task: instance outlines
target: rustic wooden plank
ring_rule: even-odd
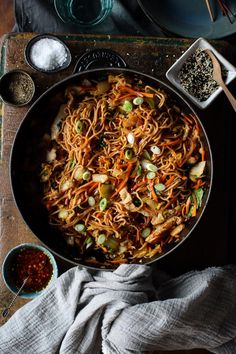
[[[157,77],[165,81],[165,72],[174,62],[188,47],[194,41],[189,39],[147,37],[143,38],[139,37],[80,35],[67,35],[65,34],[60,36],[68,45],[71,51],[73,60],[69,68],[59,73],[51,75],[39,73],[30,68],[25,62],[24,57],[24,50],[28,42],[35,34],[30,33],[7,34],[2,39],[0,72],[5,72],[14,68],[20,68],[25,70],[31,74],[36,84],[36,92],[35,99],[50,86],[73,73],[73,69],[77,60],[85,51],[97,48],[108,48],[116,51],[126,60],[129,67]],[[10,185],[9,172],[9,158],[12,145],[17,130],[29,107],[15,108],[5,105],[3,113],[3,122],[1,140],[1,160],[0,189],[0,262],[1,264],[9,249],[22,242],[39,242],[36,238],[24,223],[14,203]],[[192,245],[191,243],[184,248],[189,252],[184,259],[180,250],[172,257],[171,262],[177,262],[180,271],[185,268],[187,262],[191,268],[191,247],[198,247],[196,238]],[[218,253],[210,259],[214,263],[224,263],[227,252],[227,244],[218,235],[215,239],[215,248],[221,247],[221,257]],[[6,306],[10,300],[12,295],[6,288],[0,275],[0,308]],[[233,57],[231,47],[227,42],[221,41],[211,41],[229,60]],[[209,251],[202,242],[201,253],[198,257],[203,257],[203,267],[205,265],[208,255],[203,253]],[[18,299],[11,311],[11,315],[28,300]],[[61,272],[72,266],[58,259],[59,268]],[[197,350],[195,351],[185,351],[184,353],[205,353],[207,351]],[[220,123],[219,119],[215,118],[215,127],[220,127]],[[162,263],[164,268],[168,269],[168,261]],[[207,224],[207,213],[204,220],[203,216],[203,226]],[[213,203],[212,207],[216,209],[216,216],[218,206]],[[206,117],[209,113],[202,113],[202,117]],[[209,116],[207,125],[211,124]],[[0,324],[5,321],[1,317]],[[219,171],[219,181],[221,176]],[[175,351],[171,353],[179,353]]]

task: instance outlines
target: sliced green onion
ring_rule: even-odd
[[[92,180],[95,182],[101,183],[105,183],[108,179],[108,176],[104,174],[93,174],[92,176]]]
[[[109,239],[105,241],[105,246],[109,248],[112,251],[116,250],[119,246],[119,241],[117,239],[113,238],[109,237],[111,238],[107,238]]]
[[[136,175],[139,176],[142,174],[142,167],[140,166],[139,165]]]
[[[155,164],[150,163],[148,164],[147,165],[147,170],[151,171],[152,172],[157,172],[157,166],[153,165]]]
[[[85,171],[83,167],[82,166],[78,166],[75,171],[74,174],[74,179],[79,180],[83,179],[83,175]]]
[[[94,206],[96,202],[94,197],[90,196],[88,199],[88,202],[89,206]]]
[[[87,171],[86,170],[83,174],[82,178],[84,178],[82,179],[88,181],[89,180],[91,176],[91,172]]]
[[[132,103],[130,101],[126,100],[125,100],[122,107],[125,112],[128,113],[132,111],[133,107]]]
[[[142,97],[135,97],[133,100],[133,104],[137,105],[141,105],[143,102],[144,101]]]
[[[98,237],[97,242],[100,244],[104,244],[106,240],[106,235],[104,234],[100,234]]]
[[[143,159],[142,161],[141,159],[141,164],[143,168],[149,171],[153,172],[157,172],[158,168],[148,160],[147,159]]]
[[[99,206],[101,211],[104,211],[106,208],[108,203],[106,198],[102,198],[100,201]]]
[[[145,149],[142,156],[146,159],[149,160],[151,159],[151,157],[148,151],[146,150]]]
[[[128,133],[127,138],[128,143],[132,145],[133,145],[135,141],[135,137],[133,133]]]
[[[67,210],[63,209],[61,209],[58,214],[58,218],[62,219],[66,219],[67,218],[69,213],[68,212]]]
[[[70,168],[73,169],[74,168],[76,164],[76,160],[71,160],[70,164]]]
[[[83,125],[82,121],[78,120],[77,120],[75,124],[75,129],[77,133],[81,134],[83,129]]]
[[[85,241],[86,249],[88,249],[93,243],[93,239],[91,237],[87,237]]]
[[[63,192],[67,190],[72,186],[72,182],[69,180],[68,180],[64,182],[61,187],[61,191]]]
[[[125,158],[128,160],[132,159],[133,155],[133,150],[131,149],[127,149],[125,152]]]
[[[154,179],[156,177],[156,173],[154,172],[148,172],[146,176],[148,180],[149,179]]]
[[[147,102],[151,109],[154,109],[155,107],[155,103],[153,98],[145,98],[146,103]]]
[[[78,232],[84,232],[86,228],[84,224],[76,224],[74,227],[74,229]]]
[[[150,234],[151,233],[151,229],[149,228],[145,228],[142,232],[141,234],[143,238],[147,238]]]
[[[94,242],[89,242],[91,243],[86,244],[86,249],[87,249],[94,244],[92,243]]]
[[[155,192],[159,193],[160,192],[164,191],[166,187],[165,186],[164,184],[160,183],[155,185],[154,186]]]
[[[159,155],[161,152],[160,148],[157,146],[151,146],[150,151],[151,149],[151,152],[155,155]]]
[[[85,243],[85,244],[89,244],[93,242],[93,240],[90,236],[86,238]]]

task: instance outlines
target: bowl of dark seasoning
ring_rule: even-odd
[[[9,290],[16,294],[26,278],[27,280],[22,290],[19,295],[23,298],[30,299],[34,298],[42,293],[58,276],[58,271],[55,259],[51,252],[43,246],[31,243],[25,243],[17,246],[9,251],[4,260],[2,267],[2,273],[4,281]]]
[[[210,56],[204,51],[209,48],[218,60],[221,66],[223,80],[227,86],[236,76],[236,68],[225,58],[209,43],[203,38],[198,38],[169,69],[166,74],[167,79],[201,109],[204,109],[209,106],[220,93],[222,90],[213,78],[213,65]]]
[[[33,97],[35,92],[35,85],[33,80],[31,76],[26,72],[22,70],[11,70],[3,75],[0,79],[0,95],[4,103],[17,107],[22,106],[29,104]]]
[[[25,49],[25,59],[29,66],[38,71],[46,73],[54,73],[66,69],[70,65],[71,61],[71,54],[69,49],[65,43],[57,37],[53,35],[47,34],[42,34],[34,37],[29,41]]]

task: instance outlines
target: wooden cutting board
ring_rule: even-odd
[[[79,57],[86,51],[97,48],[104,48],[111,49],[119,53],[127,63],[128,67],[151,75],[166,81],[165,72],[188,47],[194,40],[188,39],[144,37],[131,37],[103,35],[57,35],[66,42],[72,54],[72,63],[66,70],[53,74],[45,74],[35,71],[28,66],[24,58],[24,50],[29,40],[37,34],[31,33],[19,33],[17,34],[8,34],[2,37],[0,72],[2,74],[12,69],[18,68],[25,70],[32,75],[36,85],[35,99],[48,88],[55,83],[72,74],[75,65]],[[24,223],[15,205],[11,191],[9,173],[9,161],[10,153],[15,134],[29,107],[15,108],[4,104],[1,108],[1,125],[0,166],[1,170],[0,177],[0,263],[1,265],[7,252],[13,247],[24,242],[31,242],[40,243]],[[210,264],[222,264],[227,262],[228,243],[216,236],[215,245],[221,249],[216,256],[210,259]],[[181,253],[171,260],[179,272],[194,268],[196,263],[191,263],[190,256],[183,257]],[[5,285],[0,274],[0,312],[11,301],[12,295]],[[210,42],[232,62],[232,46],[224,41]],[[201,118],[208,117],[208,125],[212,124],[210,116],[218,128],[221,124],[217,121],[217,117],[213,117],[220,106],[222,97],[214,108],[206,112],[201,112]],[[11,310],[10,315],[28,301],[18,298]],[[57,259],[60,273],[72,266]],[[207,265],[208,256],[203,253],[198,256],[203,258],[202,267]],[[169,270],[169,265],[163,261],[162,268]],[[203,353],[206,351],[196,351],[196,353]],[[5,321],[1,316],[0,323]]]

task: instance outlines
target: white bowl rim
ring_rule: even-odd
[[[180,91],[199,108],[204,109],[208,107],[222,91],[223,91],[221,87],[217,89],[211,94],[207,100],[201,102],[185,90],[184,89],[177,80],[176,74],[182,66],[183,64],[193,52],[197,48],[201,47],[210,49],[219,61],[226,69],[228,73],[225,83],[227,85],[236,78],[236,68],[221,54],[204,38],[200,37],[190,45],[190,46],[175,62],[166,72],[166,78]],[[232,74],[230,78],[229,74]]]

